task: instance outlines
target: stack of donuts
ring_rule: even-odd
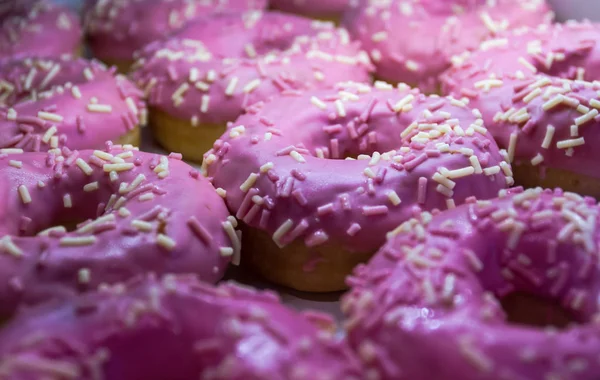
[[[554,22],[554,14],[544,0],[83,0],[77,11],[49,0],[4,0],[0,10],[0,379],[217,380],[430,380],[598,380],[600,371],[600,170],[596,169],[595,129],[600,127],[600,25],[585,21]],[[292,310],[280,300],[278,292],[309,297],[326,292],[340,298],[341,319],[315,310]],[[273,286],[262,291],[235,282],[249,275]]]

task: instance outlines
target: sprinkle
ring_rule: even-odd
[[[157,244],[164,248],[168,250],[172,250],[176,245],[176,241],[166,235],[161,233],[159,233],[156,238]]]
[[[544,161],[544,158],[540,153],[536,153],[538,154],[533,158],[531,159],[531,163],[533,166],[537,166],[538,165]]]
[[[310,100],[312,104],[316,106],[321,109],[326,109],[327,107],[326,103],[325,103],[321,100],[315,96],[312,96]]]
[[[13,160],[9,160],[9,165],[16,168],[22,168],[23,164],[22,161]]]
[[[90,270],[86,268],[83,268],[78,271],[78,279],[79,283],[84,284],[86,284],[90,282],[91,276]]]
[[[15,257],[22,257],[23,255],[23,251],[12,242],[11,237],[7,235],[0,239],[0,247],[4,250],[11,255]]]
[[[362,211],[363,215],[368,216],[370,216],[383,215],[388,213],[388,207],[384,205],[380,205],[382,206],[364,206],[362,207]]]
[[[546,129],[546,133],[543,141],[541,147],[547,150],[550,146],[555,132],[555,127],[551,125],[548,125]]]
[[[119,163],[115,164],[104,164],[103,167],[104,172],[110,172],[112,171],[119,172],[131,170],[135,167],[134,163]]]
[[[131,222],[131,226],[142,232],[148,232],[152,231],[153,227],[152,223],[145,221],[136,219]]]
[[[272,162],[267,162],[260,167],[260,171],[261,173],[265,173],[272,169],[274,167],[274,163]]]
[[[451,190],[456,186],[456,182],[453,181],[437,172],[433,175],[432,179],[447,188]]]
[[[250,93],[256,89],[257,88],[258,88],[261,83],[261,80],[259,79],[255,79],[251,81],[244,86],[243,91],[245,93]]]
[[[406,59],[405,66],[409,71],[411,71],[415,72],[419,70],[420,66],[418,63],[412,60],[407,60]]]
[[[88,104],[87,108],[89,112],[102,113],[111,113],[112,111],[112,106],[110,105],[96,104]]]
[[[42,140],[44,143],[48,143],[50,139],[57,131],[57,130],[56,126],[53,126],[47,130],[44,134],[42,138]]]
[[[397,193],[393,190],[390,190],[386,192],[386,195],[391,203],[395,206],[399,205],[401,202],[401,200]]]
[[[227,194],[227,191],[224,189],[219,187],[219,188],[216,189],[217,194],[221,197],[224,198],[226,198]]]
[[[558,141],[556,145],[558,149],[563,149],[572,148],[578,146],[584,145],[585,143],[584,137],[579,137],[581,138],[574,139],[570,139]]]
[[[292,150],[289,154],[290,156],[300,163],[305,163],[306,161],[302,155],[296,151],[294,150]]]
[[[454,179],[468,176],[474,174],[475,170],[475,168],[471,166],[467,167],[466,167],[459,169],[446,171],[442,173],[446,178]]]
[[[337,99],[334,103],[339,117],[345,117],[346,115],[346,111],[344,105],[341,100]]]
[[[203,113],[207,113],[209,108],[210,100],[210,96],[208,95],[203,95],[201,99],[201,104],[200,111]]]
[[[286,233],[290,231],[293,226],[293,222],[291,219],[287,219],[285,222],[280,225],[274,233],[272,237],[273,241],[279,246],[282,247],[281,239]]]
[[[259,176],[259,174],[255,173],[251,173],[248,177],[240,186],[240,190],[241,190],[245,193],[255,184]]]
[[[138,198],[140,202],[149,201],[154,199],[155,197],[153,193],[147,193],[140,195]],[[115,206],[115,208],[119,208],[117,207]]]
[[[75,162],[78,167],[87,175],[89,176],[90,175],[93,173],[93,170],[91,166],[81,158],[77,158],[76,162]]]
[[[535,73],[537,73],[537,68],[523,57],[519,57],[518,60],[519,64],[520,63],[532,72]]]
[[[85,68],[83,71],[84,77],[89,81],[90,81],[94,79],[94,75],[91,70],[90,68]]]
[[[237,77],[232,77],[226,88],[225,93],[227,96],[231,96],[234,94],[239,78]]]
[[[18,187],[18,191],[22,201],[24,204],[28,204],[31,203],[32,200],[28,189],[25,185],[21,185]]]
[[[510,134],[508,150],[508,160],[511,164],[514,160],[514,159],[518,136],[516,132],[514,132]]]
[[[564,96],[560,94],[558,94],[553,98],[542,105],[542,110],[547,111],[561,104],[564,100]]]
[[[500,166],[496,165],[497,166],[494,166],[483,169],[484,174],[487,176],[495,175],[496,174],[500,173],[501,169]]]
[[[57,122],[58,123],[62,122],[64,118],[61,116],[53,113],[41,111],[38,112],[38,117],[41,119],[53,122]]]
[[[17,119],[17,113],[15,109],[13,108],[9,108],[6,116],[7,120],[13,121]]]
[[[64,237],[60,239],[60,245],[63,246],[85,246],[94,244],[97,240],[95,236],[86,236],[84,237]]]
[[[575,119],[575,124],[578,126],[585,124],[590,121],[594,119],[598,114],[600,112],[596,109],[594,109],[583,115]]]
[[[415,98],[413,94],[408,94],[403,98],[396,103],[392,108],[394,112],[399,112],[407,105],[411,103],[414,99]],[[403,136],[400,137],[404,137],[409,134],[407,133]],[[405,134],[406,130],[402,132]],[[411,127],[409,125],[409,127],[407,129]]]
[[[221,256],[224,257],[229,257],[233,256],[234,252],[234,249],[230,247],[221,247],[219,250]]]

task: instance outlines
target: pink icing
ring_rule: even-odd
[[[470,98],[470,104],[481,111],[486,125],[500,146],[508,149],[511,157],[516,163],[561,169],[595,177],[600,176],[595,168],[600,156],[594,145],[600,144],[600,137],[595,131],[600,124],[598,93],[600,83],[583,81],[583,79],[594,80],[600,73],[600,51],[595,44],[600,32],[597,25],[572,23],[529,30],[521,30],[482,44],[478,51],[455,58],[455,66],[443,75],[444,91],[458,97]],[[571,78],[575,81],[558,78]]]
[[[294,13],[321,18],[330,19],[342,16],[347,10],[358,6],[359,2],[358,0],[271,0],[270,3],[271,8]]]
[[[196,36],[197,41],[186,39],[173,39],[153,45],[143,54],[132,75],[139,87],[146,90],[149,106],[184,120],[190,120],[192,125],[206,123],[223,124],[238,117],[246,106],[279,94],[287,90],[316,88],[330,86],[343,80],[369,81],[370,63],[365,55],[356,44],[349,41],[346,31],[317,23],[311,23],[314,37],[298,36],[287,50],[272,52],[253,59],[240,57],[218,58],[204,46],[202,36]],[[275,25],[269,27],[270,35],[274,35],[277,28],[286,28],[283,20],[288,19],[294,22],[298,18],[294,16],[285,17],[278,14],[263,19],[278,21]],[[256,37],[265,38],[259,33],[248,33],[246,43],[259,44]],[[261,22],[254,24],[265,31],[266,25]],[[299,31],[305,29],[298,26]]]
[[[374,89],[367,85],[347,83],[334,90],[319,90],[307,92],[289,92],[266,103],[256,104],[234,122],[204,157],[203,166],[215,187],[222,188],[229,209],[246,224],[270,233],[277,244],[284,246],[297,239],[302,239],[308,247],[318,250],[320,245],[327,242],[352,252],[375,252],[385,240],[386,232],[423,210],[444,209],[461,203],[469,196],[491,197],[512,181],[510,166],[504,162],[498,149],[481,124],[476,112],[453,99],[426,96],[405,87],[398,89],[379,81]],[[343,160],[348,157],[358,156],[358,160]]]
[[[237,261],[239,239],[225,205],[208,182],[177,155],[164,156],[140,152],[129,146],[108,146],[105,151],[72,151],[66,148],[57,153],[19,153],[12,149],[0,150],[1,205],[0,210],[0,299],[0,316],[12,313],[19,302],[36,302],[63,292],[92,289],[103,283],[123,281],[141,273],[194,273],[207,282],[219,281],[232,256]],[[74,231],[67,231],[59,224],[82,221]]]
[[[215,287],[202,283],[191,277],[166,276],[161,279],[146,277],[127,283],[101,289],[68,302],[45,306],[23,313],[2,331],[0,342],[0,373],[12,378],[42,379],[47,377],[69,379],[162,380],[166,379],[263,380],[288,379],[300,380],[329,379],[359,380],[364,378],[359,363],[344,342],[314,327],[312,320],[282,306],[273,292],[260,293],[228,283]]]
[[[4,0],[0,5],[0,17],[4,18],[9,15],[18,12],[23,12],[34,3],[38,0]]]
[[[51,0],[41,0],[28,7],[16,7],[0,21],[0,61],[9,57],[13,59],[34,55],[49,56],[58,56],[64,54],[75,54],[81,44],[82,33],[78,16],[67,7],[53,4]]]
[[[116,140],[138,125],[145,125],[146,112],[145,103],[141,100],[142,94],[126,77],[114,74],[114,69],[108,69],[97,61],[58,59],[26,59],[22,61],[15,61],[0,68],[0,104],[5,103],[8,107],[0,107],[0,148],[15,147],[30,151],[36,151],[67,146],[72,149],[101,148],[106,140]]]
[[[344,299],[343,307],[348,317],[349,341],[359,353],[368,371],[377,374],[379,379],[419,380],[454,377],[466,380],[529,379],[595,379],[600,371],[598,322],[600,314],[597,302],[600,291],[599,260],[597,246],[599,239],[597,224],[600,209],[594,200],[558,190],[512,189],[491,201],[475,201],[433,217],[429,215],[408,222],[400,228],[369,264],[359,267],[349,282],[354,288]],[[509,324],[498,299],[514,292],[523,292],[554,301],[571,313],[576,324],[561,331]]]
[[[404,82],[416,85],[426,91],[436,91],[438,84],[438,76],[451,65],[451,56],[478,47],[481,41],[507,29],[549,22],[553,17],[544,0],[499,0],[495,1],[479,0],[423,0],[415,2],[396,2],[368,0],[360,7],[346,15],[343,23],[349,30],[350,34],[361,42],[372,58],[379,78],[393,82]]]
[[[186,25],[189,21],[214,12],[256,9],[263,9],[266,5],[266,0],[174,0],[170,1],[160,0],[87,0],[85,16],[85,28],[89,36],[88,40],[94,55],[101,59],[132,60],[134,52],[151,42],[162,38]]]

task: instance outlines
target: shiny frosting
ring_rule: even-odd
[[[595,45],[600,33],[599,25],[584,23],[569,23],[515,31],[481,44],[478,50],[454,57],[454,66],[442,76],[444,92],[470,99],[470,104],[481,111],[486,125],[500,146],[509,150],[511,160],[515,163],[566,170],[598,178],[599,174],[595,168],[600,156],[600,152],[594,148],[600,137],[594,130],[600,126],[600,83],[594,80],[600,75],[600,49]]]
[[[78,15],[65,6],[55,5],[51,0],[40,0],[27,7],[16,6],[0,20],[0,62],[7,57],[18,58],[33,55],[39,55],[58,56],[64,54],[76,54],[81,44],[82,32]]]
[[[228,283],[215,287],[199,282],[195,277],[167,275],[159,280],[149,276],[128,283],[102,287],[96,292],[87,294],[64,303],[52,304],[22,313],[0,333],[0,374],[12,379],[38,379],[59,378],[63,379],[160,380],[168,379],[177,380],[200,379],[223,380],[306,380],[320,379],[363,380],[360,364],[345,342],[318,328],[318,324],[331,323],[330,318],[314,312],[305,316],[284,307],[273,292],[257,292]]]
[[[297,239],[302,239],[309,249],[328,242],[349,252],[374,253],[385,240],[386,232],[423,210],[452,208],[474,194],[483,198],[495,196],[498,190],[512,184],[511,169],[483,126],[478,114],[456,99],[429,97],[405,86],[394,87],[379,81],[374,89],[365,84],[347,83],[339,85],[337,89],[302,92],[287,92],[269,102],[256,104],[248,109],[248,113],[237,119],[204,157],[203,168],[234,214],[250,226],[265,231],[282,247]]]
[[[12,147],[21,148],[28,151],[39,151],[66,146],[72,149],[87,149],[103,147],[106,140],[116,140],[138,126],[145,124],[146,114],[145,104],[141,99],[143,95],[127,78],[114,73],[114,69],[108,69],[97,61],[89,61],[81,59],[37,59],[30,58],[19,61],[13,61],[0,67],[0,105],[0,148]]]
[[[123,281],[141,273],[194,273],[207,282],[219,281],[230,259],[238,260],[239,237],[234,228],[237,224],[209,182],[190,166],[181,161],[181,155],[162,156],[138,151],[130,146],[108,146],[105,150],[72,151],[64,147],[61,152],[43,153],[22,153],[14,149],[0,149],[1,202],[0,207],[0,315],[6,316],[21,302],[36,302],[65,292],[92,289],[103,283]],[[80,223],[71,231],[60,224]]]
[[[190,122],[193,127],[203,123],[224,124],[238,117],[246,107],[258,101],[265,100],[284,91],[325,87],[344,80],[369,81],[371,66],[367,56],[356,44],[350,41],[345,30],[332,28],[329,24],[313,21],[308,25],[296,16],[267,13],[263,15],[254,13],[260,17],[251,21],[238,16],[237,22],[246,24],[246,29],[258,28],[258,32],[240,33],[240,25],[231,28],[236,32],[232,36],[232,49],[210,41],[217,37],[217,42],[224,41],[223,36],[214,37],[214,29],[210,27],[195,29],[207,31],[207,38],[197,34],[195,39],[173,39],[151,45],[137,62],[132,77],[141,89],[145,89],[150,107]],[[251,58],[247,58],[248,50],[241,51],[239,47],[249,45],[267,47],[275,35],[276,47],[288,47],[284,50],[276,50]],[[288,25],[304,34],[295,35],[285,32]],[[221,58],[224,53],[236,53],[243,55]],[[210,46],[217,46],[215,54],[211,51]],[[219,24],[224,21],[218,18],[214,22]],[[242,44],[239,39],[246,37]]]
[[[500,197],[491,201],[475,201],[435,216],[425,214],[400,226],[369,264],[359,267],[349,282],[354,288],[343,300],[350,342],[360,355],[373,379],[419,380],[448,378],[448,373],[465,380],[530,379],[557,379],[570,380],[595,379],[600,371],[600,336],[598,332],[600,283],[598,245],[600,234],[597,224],[600,209],[593,199],[562,191],[514,188],[500,193]],[[556,302],[572,315],[574,324],[562,330],[513,324],[506,321],[506,315],[498,299],[514,292],[523,292]]]
[[[134,52],[151,42],[162,38],[185,26],[189,21],[214,12],[233,11],[252,9],[263,9],[266,5],[266,0],[110,0],[87,0],[85,15],[85,28],[89,38],[90,46],[96,56],[101,59],[132,60]]]
[[[359,3],[359,0],[270,0],[270,4],[271,8],[304,15],[328,19],[340,17],[350,8],[357,7]]]
[[[346,14],[343,24],[348,28],[351,35],[362,43],[364,49],[368,51],[376,67],[377,76],[382,79],[394,82],[404,82],[416,85],[424,91],[436,91],[438,84],[438,76],[451,65],[451,56],[475,48],[485,39],[511,28],[527,25],[536,25],[550,21],[553,17],[544,0],[456,0],[450,1],[444,0],[392,1],[366,0],[360,7]]]

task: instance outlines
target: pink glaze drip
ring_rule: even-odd
[[[115,75],[113,69],[108,69],[97,61],[88,61],[81,59],[35,59],[30,58],[20,61],[13,61],[0,68],[0,103],[6,106],[0,108],[0,148],[16,147],[29,151],[45,150],[67,146],[72,149],[101,148],[106,140],[116,140],[137,126],[145,125],[146,113],[145,103],[141,99],[143,94],[129,80],[120,75]]]
[[[110,147],[102,151],[72,151],[66,148],[56,153],[20,153],[12,149],[0,149],[0,177],[3,184],[0,209],[0,292],[0,315],[10,314],[20,302],[35,302],[66,292],[96,288],[99,284],[123,281],[141,273],[194,273],[207,282],[219,281],[231,257],[238,261],[239,239],[234,229],[237,223],[231,219],[222,200],[206,180],[178,158],[140,152],[129,146],[121,146]],[[82,221],[74,231],[67,231],[59,224]]]
[[[174,39],[151,45],[141,56],[132,75],[138,86],[147,92],[149,106],[184,120],[189,120],[194,125],[205,123],[223,124],[238,117],[245,107],[286,91],[327,87],[344,80],[369,81],[370,63],[365,53],[361,51],[355,43],[350,42],[346,31],[342,29],[332,29],[330,25],[311,22],[310,27],[295,16],[267,13],[250,27],[258,28],[256,32],[240,33],[241,25],[231,27],[236,38],[246,36],[247,40],[233,44],[233,48],[217,48],[215,54],[204,44],[205,38],[199,34],[193,39]],[[252,58],[245,58],[246,52],[240,51],[239,47],[249,44],[268,47],[273,35],[283,36],[276,46],[291,46],[285,50],[276,51]],[[307,34],[294,36],[293,40],[288,39],[289,33],[276,31],[286,27],[286,20],[290,21],[291,27]],[[204,28],[195,29],[207,31],[206,44],[213,47],[214,30],[211,25]],[[232,53],[245,55],[220,58],[222,53]],[[213,21],[220,26],[224,18],[218,18]],[[238,17],[238,22],[242,23],[244,18]],[[221,35],[217,41],[222,41]]]
[[[28,6],[16,6],[0,20],[0,62],[6,58],[15,59],[33,55],[50,56],[58,56],[64,54],[75,54],[81,44],[82,33],[78,16],[67,7],[53,4],[51,0],[40,0]]]
[[[598,178],[599,174],[595,168],[600,156],[594,145],[600,144],[600,135],[595,132],[600,125],[598,93],[600,84],[594,81],[600,73],[600,51],[595,44],[600,32],[599,26],[587,23],[567,23],[567,24],[520,30],[483,43],[478,50],[455,58],[455,65],[443,75],[444,91],[458,97],[468,97],[472,105],[481,111],[486,125],[500,146],[512,152],[515,163],[560,169]]]
[[[12,321],[0,334],[0,373],[13,378],[42,379],[59,376],[64,379],[163,380],[213,379],[218,380],[332,379],[359,380],[363,378],[360,365],[345,343],[328,332],[317,329],[314,322],[333,321],[318,314],[303,316],[283,306],[273,292],[258,292],[229,283],[215,287],[200,282],[194,277],[168,275],[160,279],[149,276],[109,287],[105,286],[98,291],[64,302],[43,306],[23,313]]]
[[[358,0],[270,0],[270,4],[271,8],[287,12],[295,13],[307,16],[325,19],[334,19],[340,17],[351,8],[354,8],[358,6],[359,2]]]
[[[421,211],[447,208],[461,203],[469,196],[491,197],[512,181],[510,169],[473,110],[455,99],[429,97],[403,86],[398,89],[379,81],[375,89],[363,84],[345,83],[336,89],[291,93],[250,107],[247,114],[237,119],[204,157],[203,166],[216,187],[224,189],[226,202],[232,212],[250,226],[268,232],[281,247],[301,238],[309,248],[328,242],[353,252],[375,252],[385,240],[386,233]],[[359,160],[343,160],[349,156]]]
[[[379,78],[393,82],[404,82],[416,85],[424,91],[436,91],[439,85],[438,76],[451,65],[451,56],[475,48],[484,40],[510,28],[546,23],[552,20],[553,16],[544,0],[499,0],[495,1],[479,0],[422,0],[407,2],[368,0],[358,8],[346,14],[343,23],[349,30],[350,34],[361,42],[364,49],[368,51],[376,67],[376,73]]]
[[[500,197],[491,201],[475,201],[432,217],[426,213],[400,226],[370,263],[358,267],[349,281],[353,289],[343,300],[350,342],[360,355],[364,365],[380,379],[419,380],[454,377],[466,380],[527,379],[595,379],[600,372],[598,323],[600,312],[597,302],[600,292],[598,244],[600,234],[597,225],[600,208],[593,199],[562,191],[514,188],[500,193]],[[572,314],[575,324],[561,331],[509,324],[497,299],[513,292],[523,292],[556,302]]]
[[[216,12],[229,11],[239,11],[253,9],[263,9],[266,5],[266,0],[174,0],[170,1],[160,0],[110,0],[106,1],[92,0],[87,0],[85,16],[85,28],[89,37],[90,48],[99,59],[128,60],[133,59],[134,52],[151,42],[165,37],[183,27],[190,21]]]

